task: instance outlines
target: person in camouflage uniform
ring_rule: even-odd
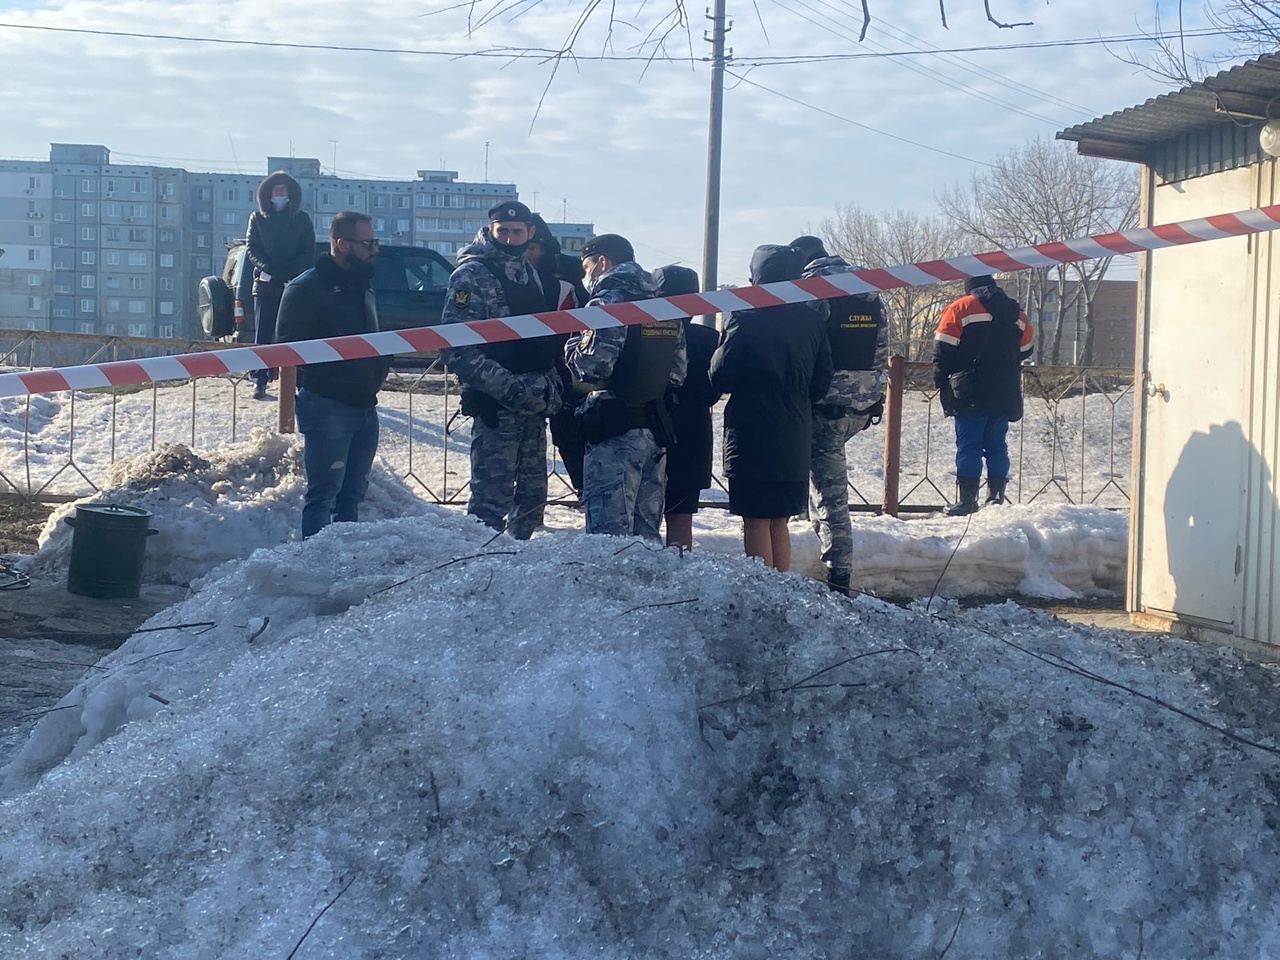
[[[881,417],[886,384],[889,347],[888,327],[880,297],[869,293],[826,300],[830,310],[828,329],[835,369],[830,388],[820,402],[814,406],[809,514],[820,540],[831,589],[848,595],[852,571],[853,552],[846,451],[848,441]],[[859,269],[837,256],[830,256],[818,238],[804,235],[790,244],[804,255],[806,262],[804,277],[830,275]]]
[[[471,489],[468,511],[496,530],[509,532],[516,539],[527,539],[543,523],[547,492],[547,420],[562,404],[561,378],[555,369],[563,341],[555,336],[444,349],[440,357],[462,384],[462,412],[474,418],[470,451]],[[504,201],[489,211],[489,225],[458,253],[458,266],[450,277],[442,319],[444,323],[510,317],[554,309],[535,271],[523,256],[532,234],[532,212],[519,201]]]
[[[659,541],[665,490],[665,446],[671,441],[665,396],[668,387],[683,384],[687,363],[683,329],[678,319],[647,324],[607,328],[573,335],[566,346],[566,361],[577,391],[588,394],[576,412],[586,441],[582,493],[588,534],[637,535]],[[608,304],[656,298],[657,285],[635,260],[631,244],[619,235],[607,234],[590,239],[583,247],[584,283],[592,298],[587,305]]]

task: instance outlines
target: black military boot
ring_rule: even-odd
[[[978,498],[981,479],[963,477],[957,479],[957,485],[959,497],[958,502],[945,508],[944,512],[949,516],[965,516],[976,512],[979,508]]]
[[[850,588],[851,574],[847,573],[843,573],[839,574],[831,572],[828,579],[828,586],[831,591],[847,596],[850,594]]]
[[[984,504],[1006,504],[1005,494],[1008,478],[992,477],[988,477],[988,494]]]

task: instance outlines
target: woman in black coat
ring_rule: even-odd
[[[830,384],[833,366],[825,319],[825,305],[790,304],[733,313],[722,342],[712,359],[710,380],[715,392],[730,394],[724,417],[724,468],[728,481],[731,512],[744,518],[744,552],[783,572],[790,568],[791,548],[787,519],[803,510],[807,503],[810,457],[812,404],[822,399]],[[751,262],[751,280],[754,285],[800,278],[804,257],[788,246],[764,245],[756,249]]]

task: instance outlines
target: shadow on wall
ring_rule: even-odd
[[[1276,509],[1271,472],[1256,449],[1248,442],[1239,423],[1232,421],[1191,434],[1168,481],[1164,499],[1167,565],[1173,588],[1173,611],[1181,616],[1220,623],[1238,629],[1241,623],[1240,584],[1247,541],[1256,535],[1258,517],[1247,514],[1249,503],[1263,504],[1270,513]],[[1258,491],[1248,492],[1245,479],[1251,468],[1258,469]]]

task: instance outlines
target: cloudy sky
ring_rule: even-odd
[[[467,179],[483,179],[487,140],[489,178],[517,181],[523,197],[554,219],[588,220],[633,239],[642,264],[701,263],[709,66],[689,59],[707,55],[701,4],[693,4],[694,23],[669,35],[665,60],[587,59],[563,66],[538,110],[551,67],[539,60],[424,55],[421,51],[468,52],[505,47],[558,49],[584,5],[582,0],[540,0],[468,32],[467,9],[449,10],[450,0],[387,0],[381,4],[325,3],[314,0],[0,0],[0,60],[5,66],[0,102],[0,157],[47,159],[49,141],[104,143],[117,161],[263,174],[268,153],[319,157],[344,175],[406,178],[443,162]],[[1153,28],[1157,0],[994,0],[993,12],[1006,21],[1034,21],[1033,25],[1005,31],[986,22],[981,0],[947,0],[948,28],[942,27],[934,0],[870,0],[873,24],[861,44],[859,0],[730,0],[734,64],[726,97],[720,282],[744,282],[751,248],[814,228],[840,204],[932,210],[939,187],[968,177],[994,155],[1076,123],[1137,103],[1170,88],[1116,58],[1129,44],[994,50],[962,54],[781,63],[767,58],[827,56],[1129,36]],[[633,25],[616,25],[609,43],[603,17],[589,21],[575,48],[583,57],[631,57],[668,7],[658,1],[619,0],[618,9]],[[378,47],[415,53],[293,49],[17,29],[15,25],[317,45]]]

